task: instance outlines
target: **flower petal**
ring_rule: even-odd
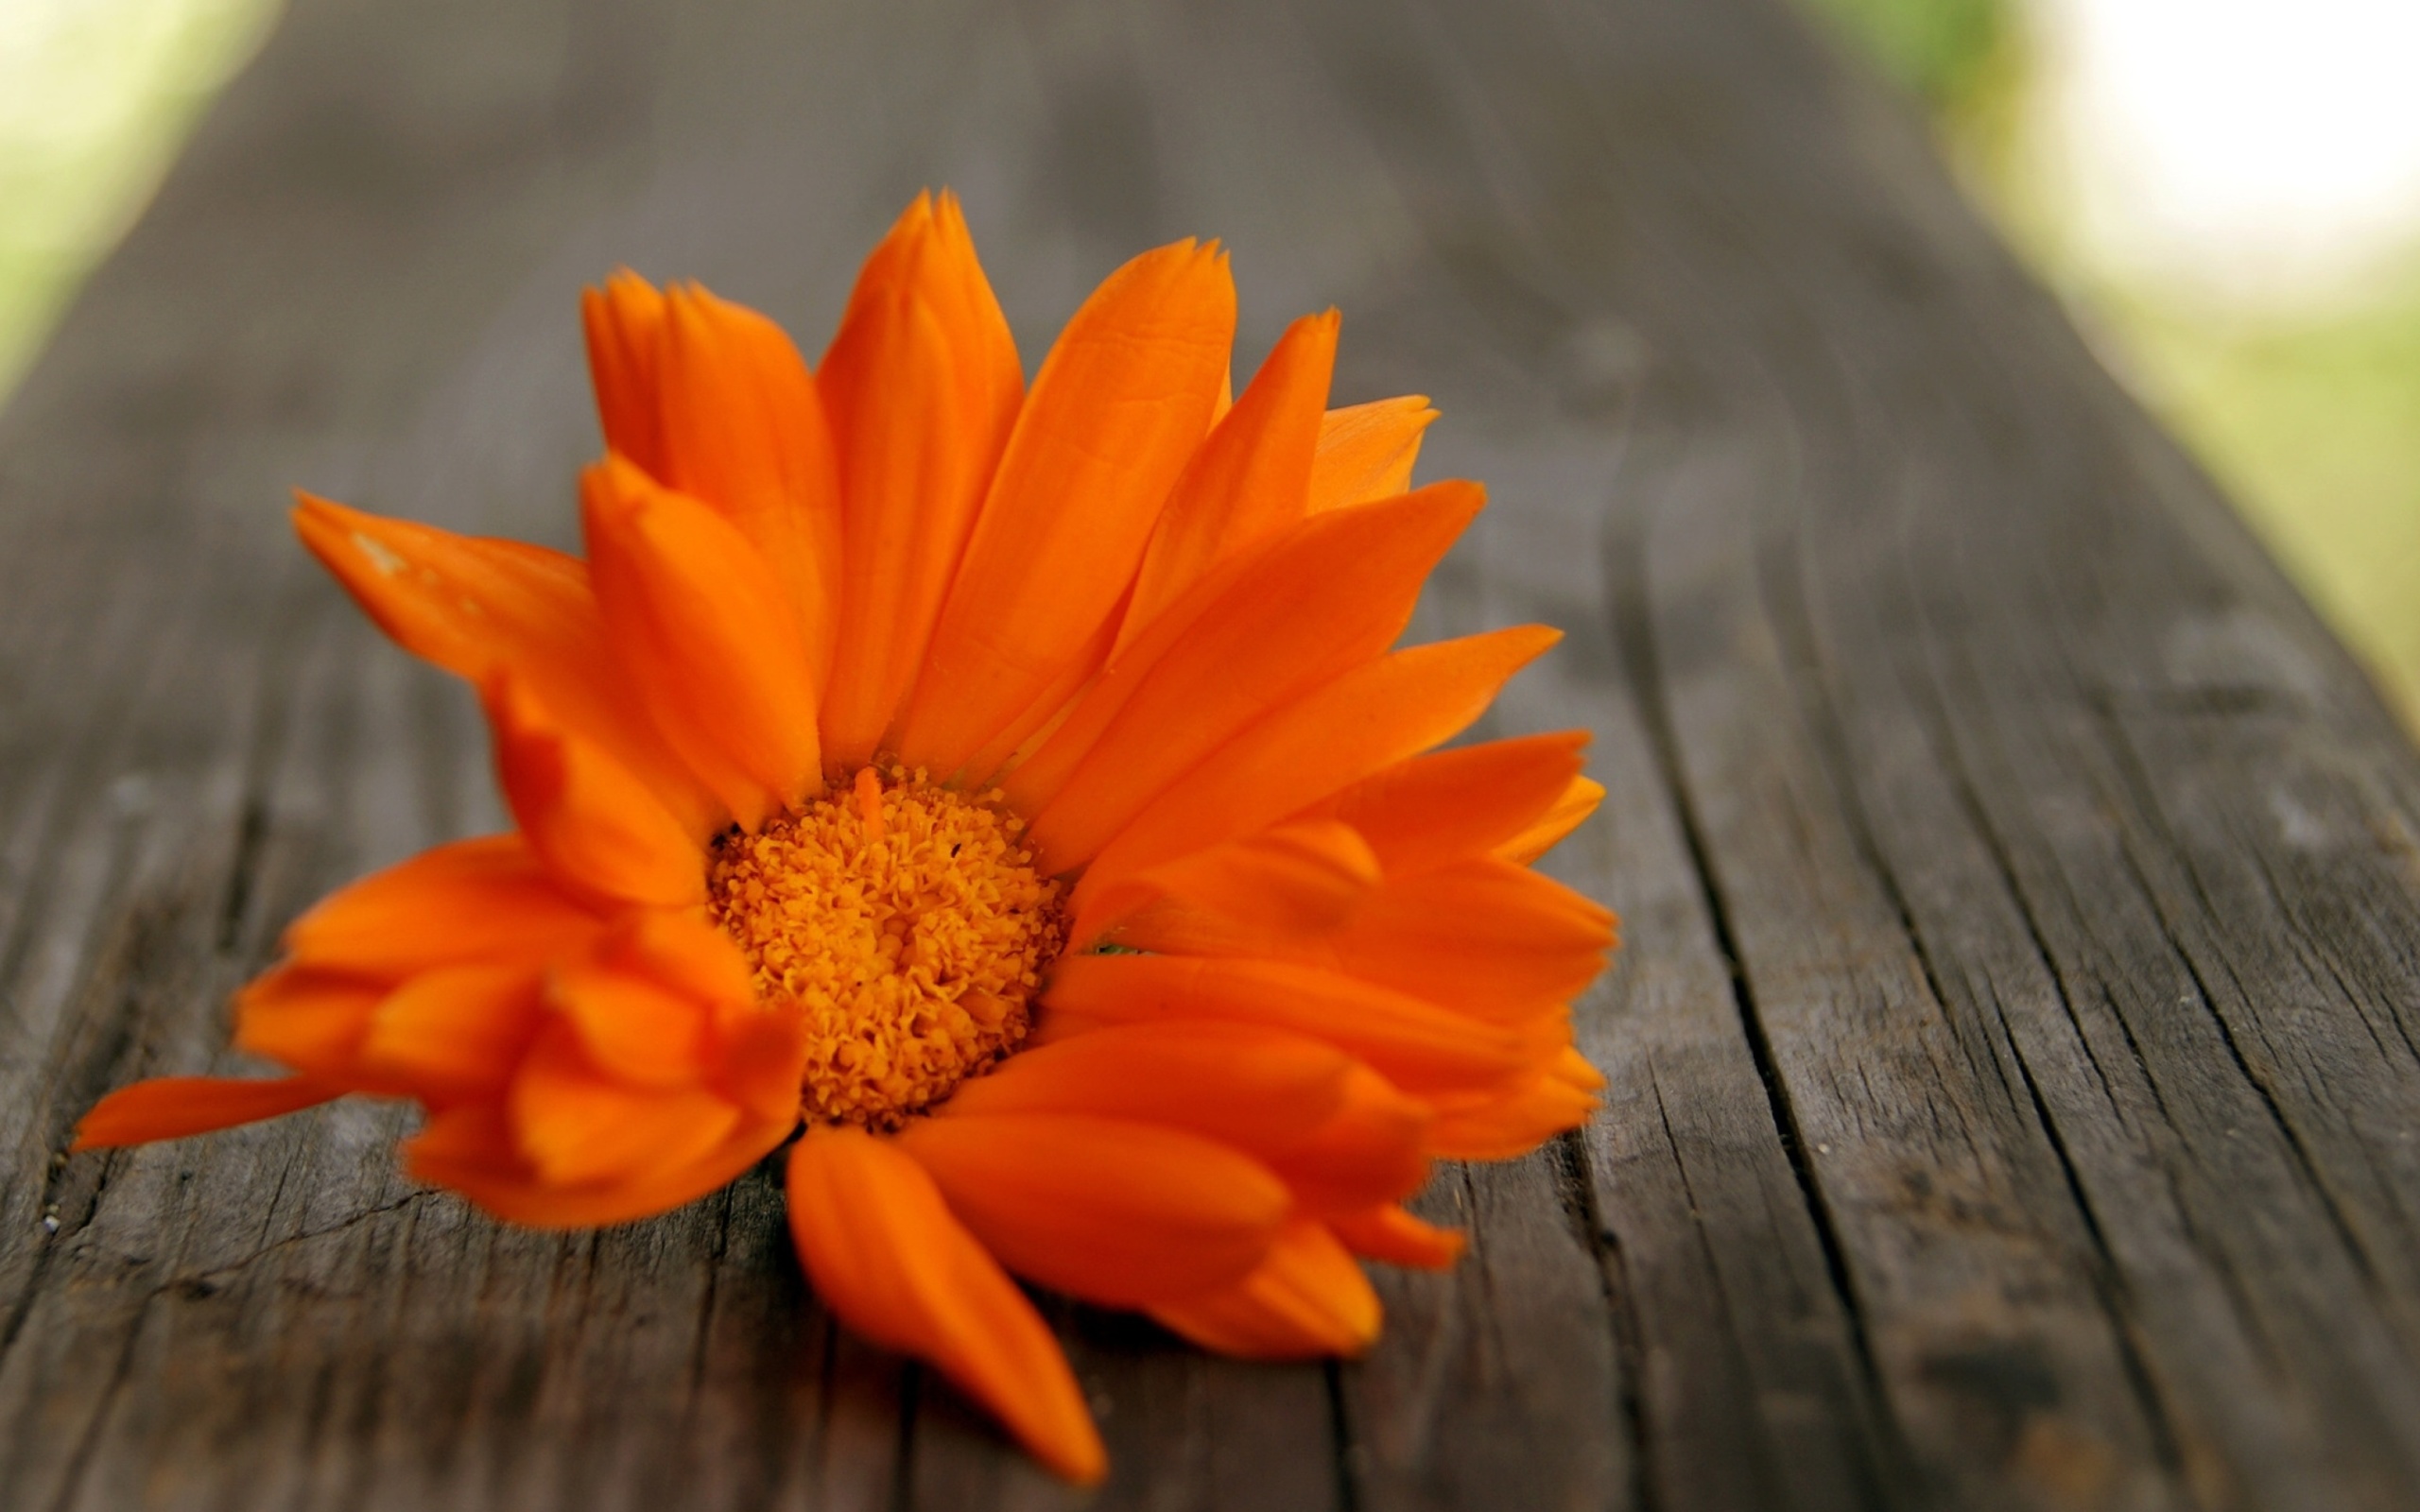
[[[1613,914],[1566,886],[1512,863],[1485,856],[1386,883],[1347,921],[1284,955],[1326,963],[1354,975],[1498,1022],[1511,1022],[1568,1001],[1599,975],[1615,942]]]
[[[1501,1088],[1531,1070],[1535,1058],[1520,1036],[1394,991],[1313,966],[1270,961],[1121,954],[1073,956],[1059,962],[1046,994],[1038,1035],[1046,1042],[1096,1026],[1183,1019],[1252,1023],[1322,1040],[1365,1061],[1407,1090]]]
[[[482,690],[494,744],[499,782],[520,831],[559,880],[600,902],[674,907],[703,903],[705,868],[700,849],[683,824],[619,764],[558,721],[521,679],[500,671]]]
[[[1576,775],[1554,803],[1522,831],[1496,846],[1496,853],[1509,861],[1525,865],[1536,860],[1592,816],[1604,799],[1606,790],[1591,779]]]
[[[742,1119],[721,1142],[686,1163],[627,1177],[566,1186],[544,1181],[520,1152],[510,1115],[499,1104],[475,1101],[435,1112],[420,1133],[403,1143],[406,1170],[414,1178],[457,1191],[491,1213],[509,1222],[547,1228],[593,1228],[648,1217],[669,1211],[729,1183],[789,1137],[796,1120]]]
[[[592,383],[607,450],[626,457],[658,479],[669,476],[663,433],[660,364],[666,317],[665,295],[640,276],[624,267],[609,277],[603,288],[583,288],[580,306]]]
[[[897,1145],[931,1174],[952,1210],[1009,1269],[1040,1283],[1106,1306],[1135,1306],[1194,1294],[1235,1280],[1257,1264],[1287,1213],[1287,1190],[1264,1166],[1226,1145],[1160,1125],[1083,1116],[1018,1114],[916,1120],[894,1138]]]
[[[838,653],[822,711],[824,741],[832,761],[846,767],[873,756],[910,688],[1023,396],[1022,375],[1009,329],[979,266],[956,199],[945,193],[938,200],[921,195],[868,261],[817,380],[832,420],[840,462],[845,574]]]
[[[1045,364],[1017,419],[899,727],[899,753],[910,764],[949,775],[1064,674],[1125,596],[1167,491],[1205,433],[1235,324],[1235,296],[1222,253],[1187,241],[1142,255],[1113,274],[1071,319]]]
[[[1259,1267],[1226,1288],[1149,1309],[1152,1318],[1202,1347],[1243,1359],[1280,1361],[1359,1354],[1377,1339],[1382,1320],[1381,1305],[1358,1264],[1325,1226],[1299,1218],[1287,1226]]]
[[[1439,415],[1425,396],[1406,396],[1329,411],[1323,419],[1308,488],[1306,512],[1316,513],[1408,490],[1424,431]]]
[[[677,815],[691,833],[702,837],[722,822],[717,805],[630,699],[621,668],[611,652],[585,564],[565,555],[512,541],[460,536],[424,525],[370,515],[300,493],[293,523],[301,539],[380,627],[406,649],[476,684],[503,667],[524,680],[566,725],[598,743]]]
[[[1106,1473],[1106,1455],[1080,1389],[1056,1341],[1023,1293],[950,1211],[924,1167],[888,1143],[851,1126],[813,1127],[789,1152],[787,1182],[789,1228],[819,1297],[850,1326],[879,1344],[925,1358],[1001,1418],[1038,1457],[1070,1481],[1094,1485]]]
[[[1554,1136],[1583,1125],[1598,1107],[1598,1098],[1551,1068],[1518,1089],[1487,1096],[1445,1099],[1428,1133],[1430,1151],[1446,1158],[1476,1160],[1508,1160],[1526,1154]]]
[[[611,457],[582,474],[582,514],[592,571],[610,642],[657,730],[745,828],[816,789],[821,782],[810,660],[769,567],[740,533],[702,503],[662,488],[625,460]]]
[[[358,1054],[365,1075],[432,1106],[500,1095],[539,1028],[541,971],[533,966],[481,963],[438,970],[414,976],[379,1004]]]
[[[739,1127],[740,1111],[727,1101],[700,1090],[639,1090],[615,1079],[583,1052],[569,1026],[556,1025],[542,1033],[515,1073],[507,1102],[516,1146],[545,1184],[565,1187],[611,1181],[635,1183],[689,1167],[723,1143]]]
[[[772,572],[792,609],[811,668],[820,679],[830,662],[839,613],[841,526],[834,444],[818,389],[794,344],[775,322],[691,284],[668,289],[660,387],[666,470],[657,476],[666,487],[706,502],[738,529]]]
[[[1443,1269],[1453,1264],[1468,1246],[1463,1231],[1429,1225],[1392,1203],[1357,1213],[1331,1215],[1326,1221],[1330,1228],[1355,1253],[1404,1266],[1426,1269]]]
[[[536,960],[586,946],[603,927],[600,919],[562,890],[521,835],[506,834],[444,844],[338,890],[303,914],[285,932],[284,946],[292,963],[392,981],[426,969],[467,962]]]
[[[124,1146],[191,1136],[271,1118],[316,1106],[342,1094],[344,1089],[303,1076],[269,1079],[174,1076],[145,1080],[105,1095],[79,1122],[71,1150]]]
[[[252,980],[236,993],[234,1048],[280,1062],[299,1072],[339,1082],[354,1072],[356,1055],[392,982],[307,967],[281,964]]]
[[[1429,1170],[1426,1150],[1432,1116],[1427,1105],[1400,1091],[1367,1065],[1355,1064],[1344,1082],[1344,1097],[1335,1113],[1308,1137],[1268,1155],[1269,1163],[1294,1194],[1299,1210],[1320,1213],[1357,1211],[1410,1195],[1426,1182]]]
[[[1114,663],[1050,739],[1001,783],[1012,801],[1034,816],[1031,834],[1048,871],[1064,871],[1092,858],[1137,813],[1256,719],[1382,656],[1407,626],[1425,578],[1482,507],[1485,495],[1473,484],[1451,482],[1379,503],[1329,513],[1293,527],[1234,576],[1205,580],[1208,604],[1181,603],[1169,615],[1185,620],[1182,637],[1139,668],[1132,663],[1155,645],[1148,634],[1125,664]]]
[[[1312,1138],[1343,1108],[1352,1060],[1340,1051],[1316,1040],[1241,1022],[1169,1022],[1106,1028],[1022,1051],[990,1074],[965,1081],[939,1111],[942,1117],[1070,1113],[1169,1125],[1252,1151],[1292,1149]]]
[[[1070,936],[1081,947],[1103,934],[1142,949],[1170,949],[1182,954],[1250,954],[1337,929],[1375,892],[1383,879],[1378,861],[1356,830],[1327,819],[1282,825],[1150,868],[1094,896],[1084,932]],[[1233,949],[1186,951],[1180,945],[1155,944],[1149,912],[1131,938],[1120,923],[1156,901],[1164,903],[1158,915],[1162,929],[1205,914],[1219,939],[1250,942]],[[1166,904],[1182,905],[1172,920]]]
[[[1314,811],[1348,824],[1362,834],[1390,876],[1408,875],[1481,853],[1515,838],[1554,806],[1577,777],[1588,732],[1567,731],[1500,740],[1432,752],[1390,767],[1352,786]]]
[[[1374,772],[1439,744],[1478,718],[1507,679],[1561,637],[1545,627],[1527,626],[1408,649],[1365,665],[1265,717],[1231,740],[1146,808],[1097,857],[1074,890],[1080,919],[1091,894],[1126,874],[1253,832],[1306,807]]]
[[[1243,396],[1215,426],[1176,484],[1147,547],[1118,642],[1120,648],[1210,570],[1302,519],[1336,354],[1340,318],[1334,310],[1294,321],[1282,335]]]

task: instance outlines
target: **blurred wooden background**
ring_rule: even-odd
[[[1590,726],[1608,806],[1549,866],[1626,916],[1620,965],[1580,1006],[1583,1045],[1614,1084],[1594,1127],[1521,1163],[1443,1172],[1423,1208],[1478,1234],[1459,1271],[1382,1277],[1390,1332],[1362,1363],[1277,1369],[1210,1360],[1127,1318],[1056,1311],[1116,1459],[1102,1508],[2397,1508],[2420,1504],[2420,764],[2358,674],[2204,482],[2130,404],[1949,189],[1907,110],[1832,60],[1774,0],[802,5],[771,0],[298,0],[0,420],[0,1497],[23,1508],[1052,1508],[1083,1500],[1036,1471],[942,1384],[833,1329],[800,1281],[766,1176],[653,1223],[574,1237],[507,1230],[395,1175],[399,1111],[353,1106],[174,1146],[59,1160],[74,1119],[107,1086],[223,1064],[224,998],[319,892],[436,840],[500,824],[471,700],[375,637],[285,534],[290,484],[419,520],[570,544],[572,470],[593,451],[575,291],[621,263],[765,307],[819,352],[861,254],[918,187],[956,186],[1030,363],[1090,284],[1141,247],[1196,232],[1227,240],[1245,299],[1240,373],[1296,313],[1344,309],[1341,403],[1418,390],[1443,408],[1422,472],[1485,478],[1496,500],[1423,606],[1419,638],[1543,617],[1571,636],[1499,706],[1498,731]]]

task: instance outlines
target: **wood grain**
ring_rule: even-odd
[[[2130,404],[1949,188],[1908,115],[1768,0],[1075,4],[297,0],[0,421],[0,1497],[20,1507],[1052,1508],[1079,1504],[939,1382],[833,1327],[799,1278],[766,1174],[657,1222],[577,1236],[504,1229],[394,1171],[395,1111],[349,1106],[173,1146],[60,1159],[73,1120],[107,1086],[224,1064],[225,999],[315,895],[436,840],[497,825],[475,710],[459,690],[377,642],[285,534],[287,486],[455,526],[569,543],[571,471],[592,450],[573,296],[614,265],[701,280],[821,342],[863,250],[918,186],[957,186],[1029,362],[1092,281],[1138,248],[1186,233],[1225,237],[1244,293],[1243,368],[1295,313],[1344,309],[1343,399],[1419,390],[1444,409],[1423,472],[1487,478],[1495,503],[1424,601],[1420,637],[1544,618],[1570,637],[1492,716],[1499,731],[1587,726],[1607,808],[1547,865],[1625,915],[1620,966],[1578,1006],[1582,1045],[1613,1082],[1596,1124],[1524,1162],[1444,1172],[1423,1204],[1476,1234],[1460,1270],[1382,1276],[1391,1331],[1364,1362],[1273,1369],[1209,1359],[1127,1317],[1054,1312],[1116,1460],[1102,1508],[2402,1508],[2420,1484],[2420,763],[2360,675],[2200,475]]]

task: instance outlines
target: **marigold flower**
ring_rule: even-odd
[[[1140,1310],[1204,1347],[1261,1359],[1355,1352],[1377,1334],[1379,1306],[1355,1257],[1443,1267],[1461,1242],[1402,1209],[1435,1158],[1510,1158],[1584,1120],[1603,1082],[1572,1049],[1568,1006],[1613,947],[1613,916],[1527,865],[1596,806],[1574,732],[1442,749],[1556,633],[1534,626],[1394,650],[1425,577],[1483,504],[1474,483],[1408,484],[1429,406],[1417,397],[1327,411],[1336,316],[1297,320],[1238,399],[1225,398],[1236,300],[1222,252],[1184,241],[1118,268],[1073,317],[1030,388],[953,198],[919,198],[869,260],[818,370],[771,322],[702,291],[616,275],[583,306],[607,455],[580,478],[586,558],[381,518],[304,495],[294,516],[303,541],[395,641],[477,686],[515,831],[441,846],[327,898],[285,932],[283,959],[238,995],[235,1045],[291,1069],[281,1080],[164,1077],[112,1093],[81,1123],[78,1148],[189,1136],[357,1093],[416,1100],[426,1119],[402,1149],[410,1172],[523,1225],[592,1227],[656,1214],[717,1189],[786,1143],[790,1227],[817,1293],[864,1335],[933,1362],[1067,1478],[1098,1480],[1105,1454],[1060,1348],[1011,1275],[1095,1302]]]

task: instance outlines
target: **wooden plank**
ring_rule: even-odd
[[[506,1230],[394,1174],[397,1113],[343,1108],[164,1149],[55,1160],[75,1115],[106,1085],[218,1061],[224,997],[319,891],[437,839],[497,824],[475,713],[459,692],[375,642],[284,535],[286,484],[441,523],[568,543],[568,474],[592,449],[571,295],[618,261],[760,303],[815,345],[867,244],[918,185],[958,186],[1029,360],[1093,279],[1140,246],[1191,232],[1228,237],[1245,296],[1244,366],[1302,309],[1345,309],[1342,398],[1424,390],[1445,409],[1424,471],[1490,479],[1496,502],[1423,605],[1421,636],[1544,617],[1572,637],[1495,715],[1501,730],[1588,726],[1608,808],[1551,866],[1626,915],[1622,964],[1578,1009],[1582,1042],[1613,1080],[1602,1119],[1527,1162],[1443,1175],[1426,1202],[1478,1235],[1461,1271],[1385,1279],[1392,1332],[1365,1363],[1271,1369],[1209,1360],[1127,1318],[1055,1314],[1117,1459],[1108,1508],[2401,1506],[2420,1497],[2420,1036],[2414,1036],[2420,765],[2352,667],[2197,474],[2141,420],[1957,200],[1906,118],[1826,59],[1770,0],[1092,7],[299,0],[0,423],[0,1483],[24,1505],[1074,1506],[943,1385],[834,1329],[798,1278],[768,1175],[652,1224],[569,1237]]]

